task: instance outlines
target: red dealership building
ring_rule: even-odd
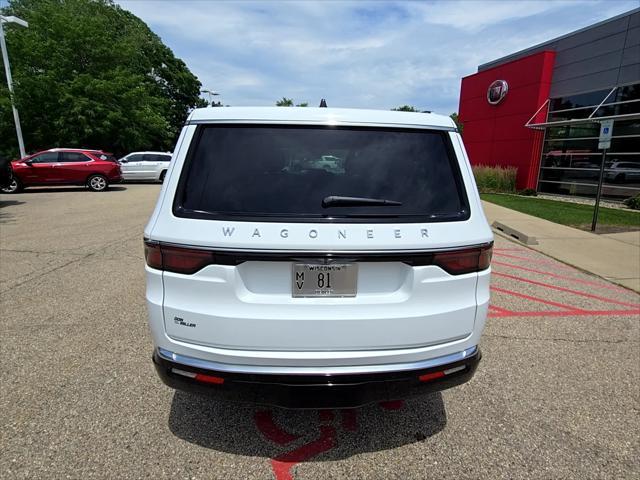
[[[472,164],[511,166],[517,167],[517,189],[531,188],[554,194],[594,196],[603,154],[598,148],[599,120],[614,119],[613,139],[605,161],[605,184],[602,193],[610,197],[623,198],[640,193],[640,8],[605,21],[479,66],[477,72],[462,79],[459,109],[459,118],[463,126],[463,138]]]

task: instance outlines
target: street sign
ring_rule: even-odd
[[[611,142],[612,132],[614,120],[605,120],[600,122],[601,127],[600,128],[599,140],[598,149],[606,149],[610,148]]]
[[[596,229],[600,203],[602,192],[604,176],[606,165],[607,148],[608,150],[611,145],[611,140],[614,121],[612,120],[604,120],[600,122],[601,127],[600,131],[598,149],[602,149],[602,156],[599,175],[599,179],[596,192],[596,197],[592,222],[591,231],[595,231]]]

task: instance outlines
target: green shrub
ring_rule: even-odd
[[[518,193],[518,195],[523,196],[537,196],[537,191],[534,189],[529,188],[521,190]]]
[[[640,210],[640,194],[639,194],[634,197],[631,197],[625,200],[624,203],[626,205],[631,209],[636,210]]]
[[[517,168],[513,167],[505,167],[497,166],[493,167],[481,165],[477,165],[472,168],[479,191],[482,193],[515,193]]]

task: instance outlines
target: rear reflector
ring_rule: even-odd
[[[205,383],[213,384],[217,384],[219,385],[224,383],[224,379],[220,377],[213,376],[201,374],[196,374],[196,376],[194,377],[196,381],[199,381]]]
[[[460,365],[460,366],[449,369],[442,371],[433,372],[422,375],[418,377],[420,382],[427,382],[441,378],[445,377],[447,375],[461,371],[467,367],[464,365]]]
[[[224,379],[221,377],[214,376],[191,372],[175,368],[171,368],[172,372],[176,374],[190,378],[203,383],[216,384],[220,385],[224,383]]]
[[[419,376],[419,381],[423,382],[427,382],[440,378],[444,377],[445,375],[444,371],[437,371],[439,372],[435,372],[429,373]]]

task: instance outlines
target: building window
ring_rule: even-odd
[[[548,117],[549,122],[585,119],[585,122],[569,125],[550,126],[546,129],[541,161],[538,188],[540,192],[559,194],[589,196],[594,197],[596,193],[602,159],[602,151],[598,149],[599,123],[586,120],[591,114],[594,119],[605,117],[614,117],[613,138],[605,162],[605,170],[603,188],[603,196],[614,199],[623,199],[640,193],[640,119],[626,120],[624,115],[640,113],[640,83],[618,87],[610,96],[611,89],[602,90],[559,98],[551,99]]]

